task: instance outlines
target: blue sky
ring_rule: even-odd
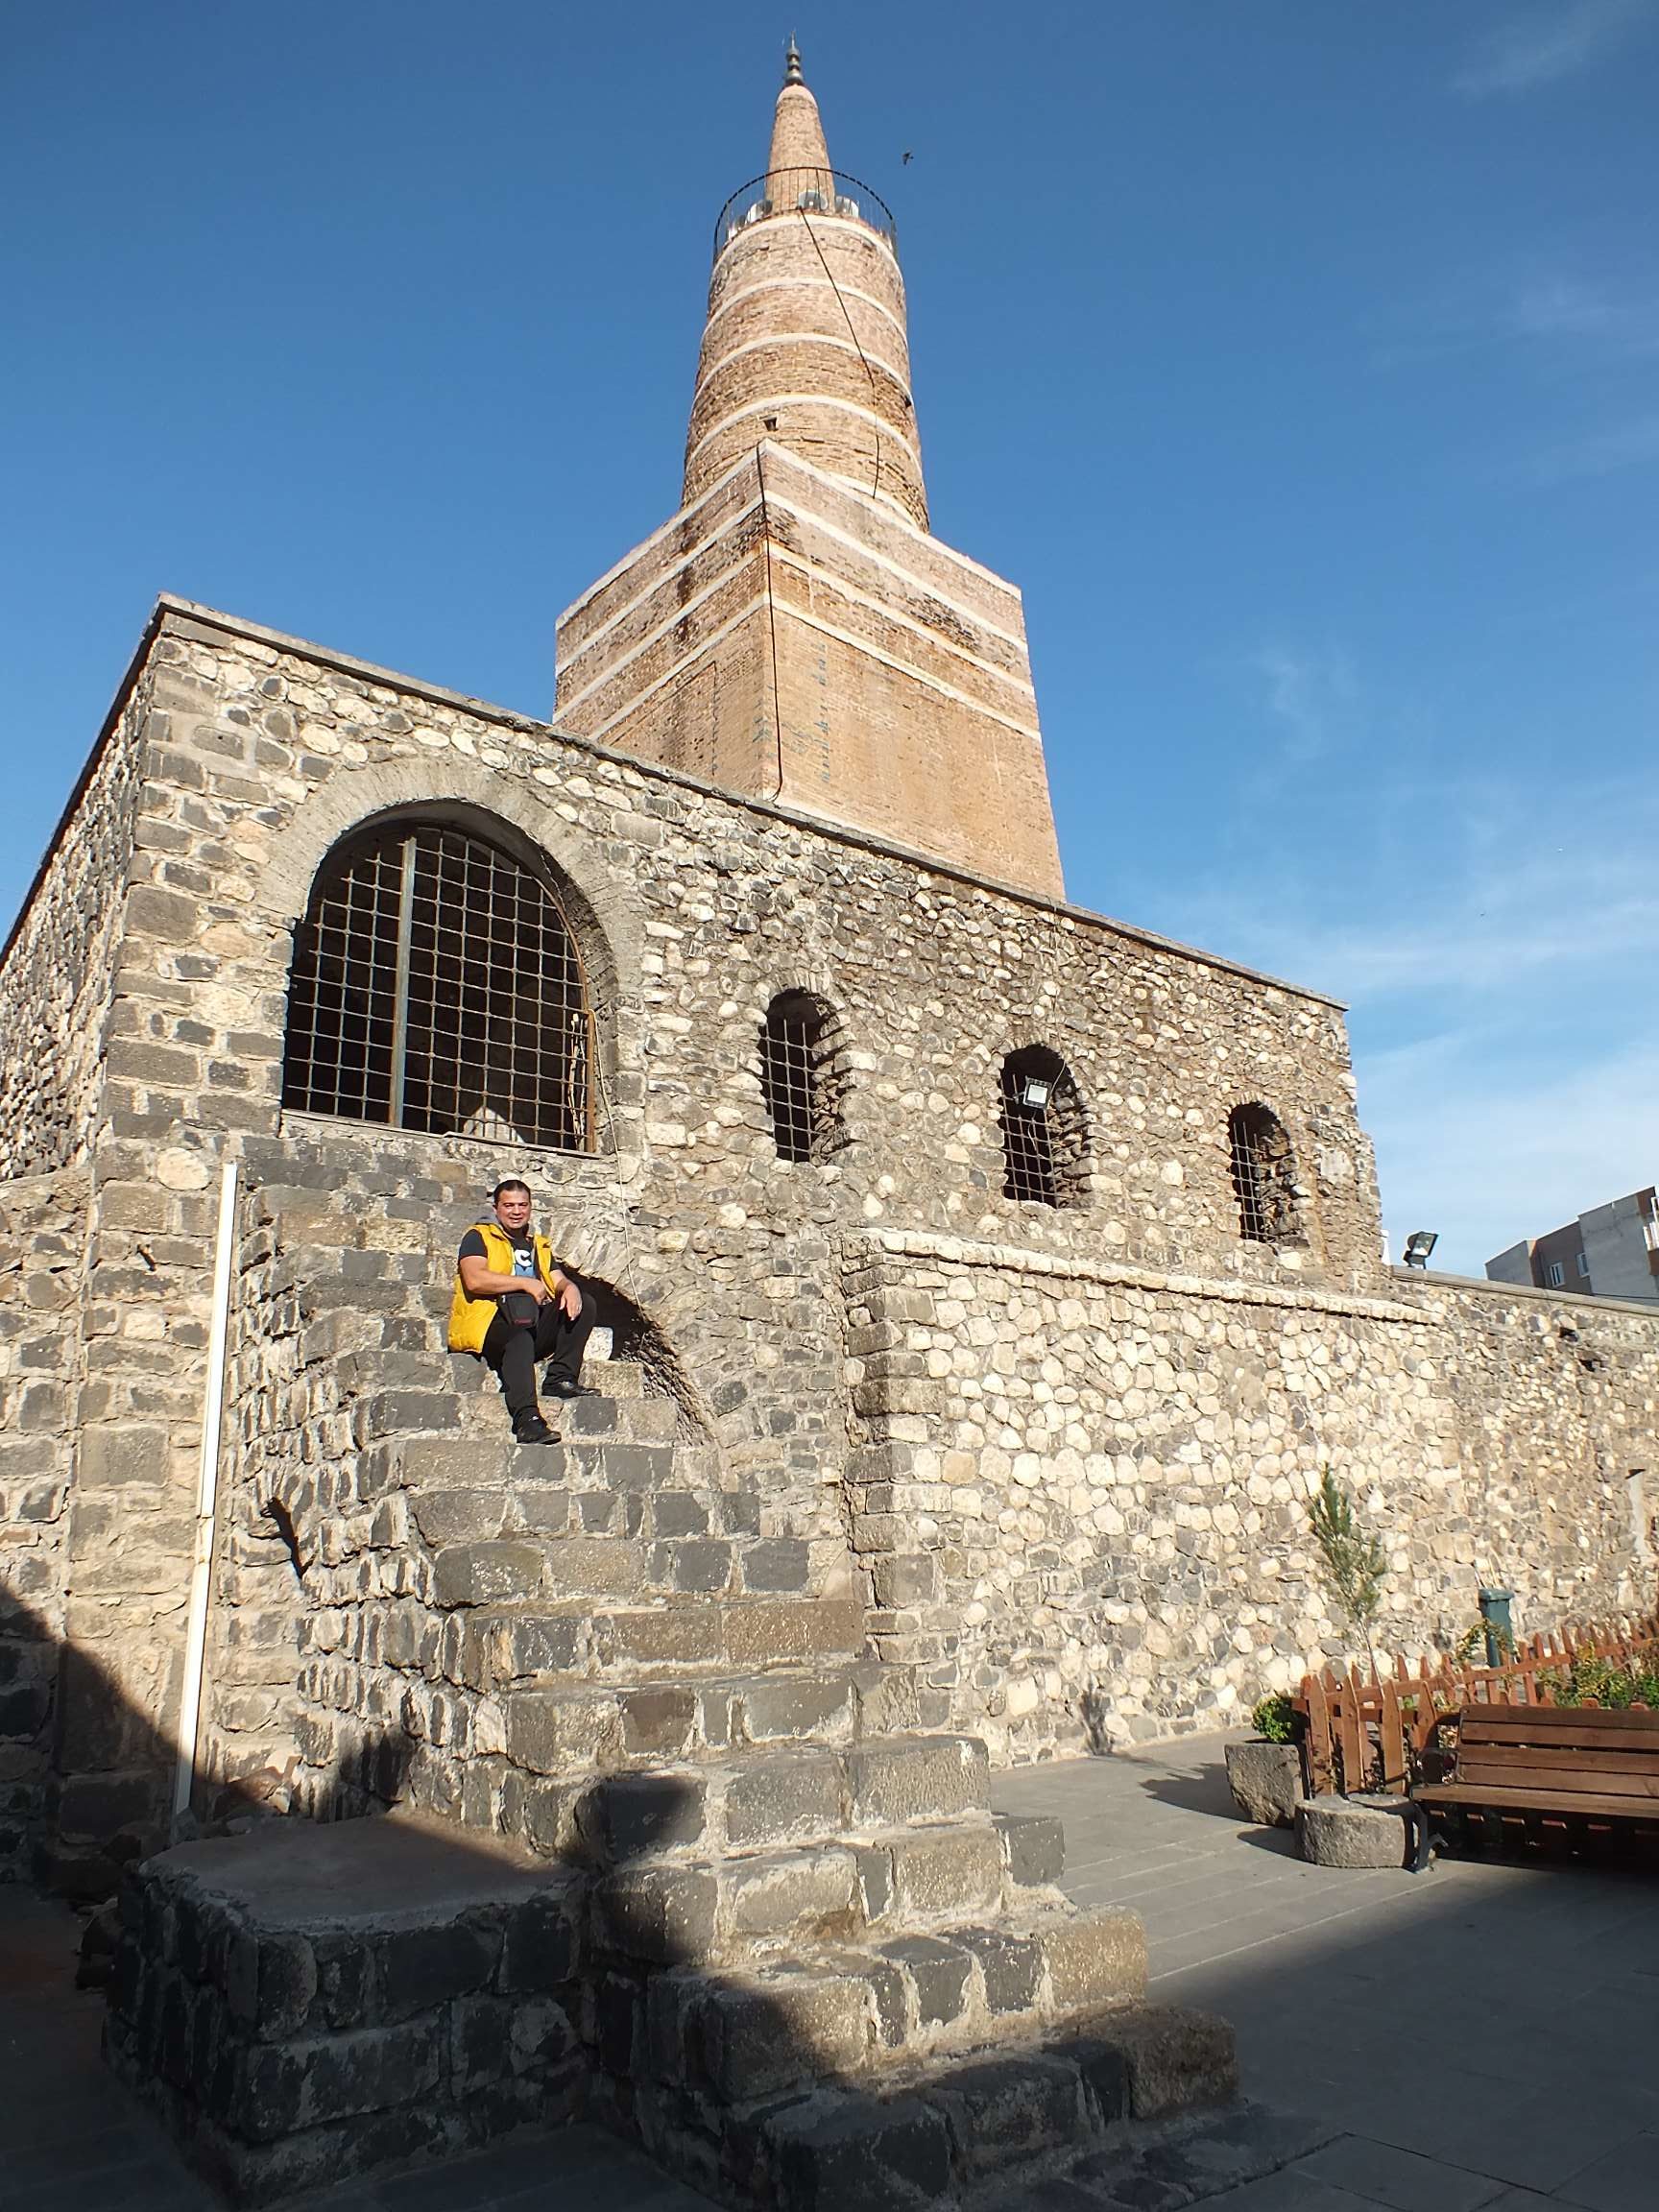
[[[556,613],[674,508],[715,211],[761,165],[782,39],[797,29],[837,164],[881,189],[899,215],[934,529],[1022,586],[1070,894],[1080,902],[1315,985],[1349,1000],[1362,1116],[1377,1141],[1389,1230],[1437,1227],[1454,1268],[1659,1175],[1659,0],[1138,1],[1075,7],[935,6],[581,10],[509,0],[293,0],[279,12],[180,0],[61,0],[9,12],[1,135],[5,531],[0,536],[0,658],[7,709],[0,903],[14,909],[156,591],[167,589],[533,714],[550,710]]]

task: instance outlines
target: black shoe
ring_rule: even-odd
[[[578,1382],[570,1378],[550,1376],[543,1382],[543,1390],[545,1394],[567,1401],[592,1394]]]
[[[518,1415],[514,1422],[514,1440],[522,1446],[558,1443],[558,1433],[551,1430],[537,1412]]]

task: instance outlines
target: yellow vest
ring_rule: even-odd
[[[457,1266],[448,1327],[448,1348],[455,1352],[481,1353],[488,1331],[497,1311],[496,1294],[489,1293],[474,1297],[467,1292]],[[485,1242],[487,1264],[493,1272],[509,1276],[513,1271],[513,1244],[498,1223],[491,1219],[473,1225]],[[539,1234],[532,1237],[537,1271],[549,1289],[553,1289],[554,1260],[548,1240]]]

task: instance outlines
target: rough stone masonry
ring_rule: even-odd
[[[157,1838],[180,1711],[221,1166],[238,1165],[224,1445],[201,1764],[209,1782],[307,1758],[320,1805],[384,1799],[391,1769],[360,1763],[417,1720],[424,1773],[501,1758],[491,1699],[444,1643],[401,1442],[459,1420],[441,1328],[454,1241],[503,1167],[528,1174],[554,1235],[604,1297],[607,1326],[681,1453],[672,1476],[567,1486],[563,1535],[612,1602],[665,1591],[749,1623],[818,1602],[863,1653],[911,1671],[926,1724],[978,1729],[1003,1760],[1222,1719],[1343,1645],[1311,1571],[1304,1503],[1326,1462],[1353,1485],[1391,1552],[1384,1644],[1462,1631],[1482,1580],[1511,1584],[1522,1623],[1648,1603],[1659,1320],[1616,1305],[1390,1272],[1338,1005],[1064,902],[1017,590],[928,535],[892,227],[830,171],[815,107],[797,79],[780,103],[776,161],[720,238],[681,514],[610,571],[565,619],[559,727],[530,721],[171,598],[159,602],[0,960],[0,1863],[106,1894],[118,1859]],[[418,826],[469,836],[559,906],[579,973],[584,1143],[538,1148],[486,1118],[305,1113],[283,1101],[298,934],[357,839]],[[766,1039],[795,1034],[833,1141],[787,1157]],[[1237,1131],[1261,1114],[1277,1132],[1270,1237],[1242,1204]],[[1050,1115],[1066,1164],[1050,1189],[1012,1179],[1010,1147]]]

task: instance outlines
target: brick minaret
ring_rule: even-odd
[[[910,381],[905,300],[890,214],[871,189],[832,170],[818,109],[791,45],[764,175],[733,195],[722,212],[687,439],[682,510],[565,613],[559,624],[556,720],[563,729],[921,850],[980,874],[1060,897],[1061,875],[1018,590],[931,537]]]

